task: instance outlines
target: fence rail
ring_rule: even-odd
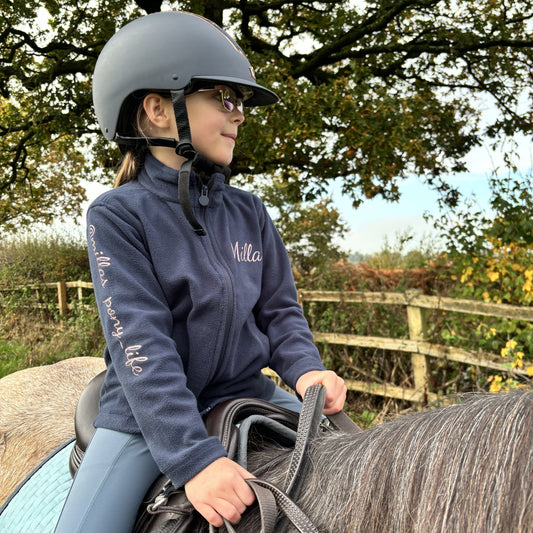
[[[0,289],[0,293],[11,292],[16,292],[22,290],[26,290],[35,291],[36,299],[39,299],[39,293],[44,289],[55,289],[57,293],[57,302],[56,307],[62,317],[67,317],[69,310],[73,309],[74,305],[92,309],[93,307],[82,303],[84,289],[94,290],[92,282],[78,281],[62,281],[30,285],[26,286],[22,285],[9,288],[4,288]],[[77,288],[77,303],[73,304],[69,302],[68,293],[68,289]],[[48,305],[36,302],[30,306],[36,308],[48,308]]]
[[[517,368],[510,370],[509,365],[501,363],[501,356],[484,352],[475,352],[428,342],[426,338],[426,310],[448,311],[468,314],[512,319],[533,322],[533,308],[513,305],[487,303],[463,299],[423,295],[422,291],[415,289],[401,293],[313,291],[299,290],[298,299],[302,307],[311,302],[358,303],[397,305],[406,309],[409,332],[409,339],[400,339],[343,334],[313,331],[314,342],[336,344],[368,348],[373,348],[410,353],[414,387],[409,388],[388,384],[378,384],[355,380],[348,380],[348,389],[412,402],[431,403],[438,400],[438,395],[430,391],[428,385],[428,357],[442,359],[497,370],[504,373],[527,376],[527,371]]]
[[[381,349],[389,351],[411,353],[412,387],[402,387],[388,383],[374,383],[357,380],[345,380],[349,390],[420,403],[431,403],[438,400],[438,395],[430,391],[428,385],[428,358],[436,358],[486,368],[516,375],[528,375],[525,370],[517,368],[511,370],[508,365],[502,363],[499,355],[482,352],[476,352],[428,342],[426,336],[426,310],[444,311],[512,319],[529,322],[533,322],[533,308],[502,304],[496,304],[446,297],[428,296],[415,289],[404,293],[315,291],[298,290],[298,301],[304,310],[307,304],[315,302],[379,304],[399,306],[405,309],[409,330],[409,338],[405,339],[366,336],[317,331],[313,331],[314,341],[319,343]],[[57,307],[61,316],[66,317],[74,305],[68,301],[68,289],[77,289],[76,295],[79,302],[75,305],[82,305],[83,291],[93,289],[93,283],[81,281],[61,281],[39,285],[2,289],[3,292],[24,289],[39,291],[44,287],[57,289]]]

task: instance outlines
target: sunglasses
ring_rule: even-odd
[[[195,92],[213,92],[215,97],[219,100],[224,110],[231,113],[236,109],[242,114],[244,114],[244,102],[243,98],[236,95],[231,89],[227,87],[221,88],[207,88],[199,89]]]

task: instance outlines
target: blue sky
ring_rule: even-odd
[[[424,213],[438,214],[437,193],[432,191],[417,178],[412,177],[400,185],[401,198],[398,202],[392,203],[379,198],[365,201],[357,210],[352,207],[349,199],[333,193],[334,204],[340,211],[343,219],[351,229],[342,242],[343,247],[348,251],[369,254],[380,251],[386,243],[393,246],[399,235],[413,235],[412,246],[416,246],[422,241],[435,238],[435,232],[432,226],[424,221]],[[474,193],[481,205],[488,205],[489,194],[486,175],[464,175],[451,177],[447,181],[459,188],[463,195],[468,196]]]
[[[333,190],[333,201],[350,229],[342,244],[347,251],[371,254],[382,250],[386,243],[392,246],[396,243],[398,235],[407,233],[413,235],[411,247],[415,247],[422,241],[435,240],[436,234],[432,226],[424,222],[424,213],[438,214],[437,194],[433,192],[417,178],[408,178],[400,187],[401,199],[396,203],[390,203],[378,198],[366,201],[357,209],[353,208],[349,200]],[[473,172],[448,177],[446,181],[456,186],[464,196],[475,195],[480,205],[487,208],[490,197],[488,178],[495,171],[502,176],[509,175],[503,163],[503,155],[484,146],[471,151],[467,159],[468,168]],[[521,138],[518,142],[517,156],[515,160],[519,172],[526,173],[532,168],[533,148],[529,139]]]

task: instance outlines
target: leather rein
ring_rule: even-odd
[[[325,400],[325,388],[320,385],[315,385],[308,388],[304,397],[297,428],[294,448],[282,489],[264,480],[257,478],[251,478],[246,480],[255,494],[260,512],[261,520],[261,528],[260,533],[281,533],[286,530],[288,519],[300,533],[318,533],[318,529],[294,501],[300,494],[304,477],[302,473],[307,469],[308,463],[307,451],[311,440],[318,434],[319,428],[325,419],[322,413]],[[358,434],[361,431],[343,411],[326,417],[326,424],[335,429]],[[229,521],[224,520],[225,527],[229,533],[237,533]],[[282,511],[283,515],[278,523],[278,508]],[[210,525],[210,533],[214,533],[217,529]]]

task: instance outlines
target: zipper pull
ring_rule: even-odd
[[[206,185],[202,185],[201,192],[201,194],[199,198],[199,204],[204,207],[208,206],[209,202],[208,191],[208,186]]]

